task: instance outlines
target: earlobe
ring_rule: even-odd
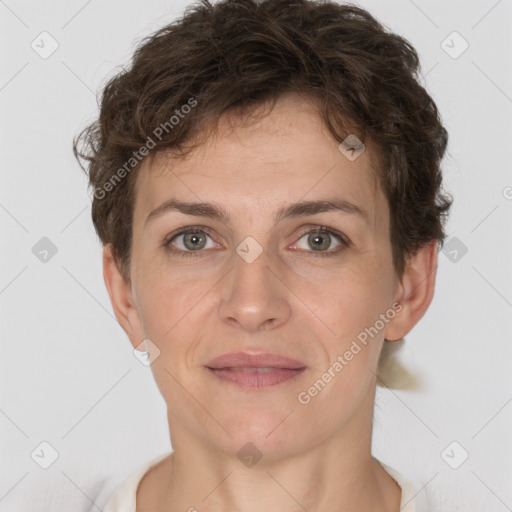
[[[386,329],[385,338],[390,341],[400,340],[409,333],[424,315],[431,303],[434,293],[437,267],[438,245],[437,240],[428,243],[418,250],[417,254],[411,257],[408,262],[400,285],[398,295],[395,300],[400,303],[401,309],[389,323]]]
[[[129,338],[134,348],[140,345],[143,338],[139,314],[134,302],[130,283],[125,280],[120,271],[112,252],[112,244],[110,243],[103,248],[103,275],[105,283],[115,315],[119,323]]]

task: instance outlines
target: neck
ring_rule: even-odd
[[[295,512],[300,509],[315,512],[338,510],[349,512],[397,512],[400,507],[401,490],[371,453],[371,421],[355,421],[324,442],[293,453],[285,457],[269,457],[264,454],[258,462],[250,467],[243,464],[236,454],[237,450],[229,452],[193,433],[181,423],[179,418],[168,414],[172,443],[175,448],[161,474],[159,487],[158,510],[169,512],[180,510],[193,512],[197,510],[209,511],[234,510],[245,512],[258,512],[278,509],[285,512]]]

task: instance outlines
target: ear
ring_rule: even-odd
[[[390,341],[397,341],[402,339],[418,322],[424,315],[431,303],[434,293],[438,258],[438,243],[436,239],[423,246],[417,253],[409,259],[394,300],[401,304],[401,309],[387,325],[385,333],[385,338]]]
[[[112,244],[110,243],[103,248],[103,275],[106,287],[108,291],[115,315],[120,325],[128,336],[133,347],[136,348],[141,344],[144,338],[139,312],[133,299],[131,284],[123,278],[112,252]]]

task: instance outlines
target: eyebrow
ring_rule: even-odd
[[[360,207],[346,200],[338,198],[329,199],[310,201],[304,201],[285,206],[277,211],[273,218],[275,224],[286,218],[295,218],[327,212],[338,211],[359,216],[368,223],[369,217],[367,211]],[[169,199],[150,212],[146,219],[145,224],[171,211],[176,211],[186,215],[206,217],[229,224],[231,217],[223,208],[216,204],[203,202],[184,202],[173,199]]]

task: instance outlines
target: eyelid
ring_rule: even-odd
[[[334,235],[338,237],[342,242],[349,243],[348,238],[342,233],[333,228],[327,226],[314,224],[309,224],[311,225],[304,226],[299,237],[300,238],[306,234],[314,231],[319,232],[326,232]]]
[[[191,233],[195,231],[200,232],[204,232],[213,239],[210,228],[205,226],[195,225],[191,225],[189,226],[185,226],[174,231],[169,235],[166,236],[162,244],[164,246],[168,244],[175,238],[180,235],[187,233]]]

